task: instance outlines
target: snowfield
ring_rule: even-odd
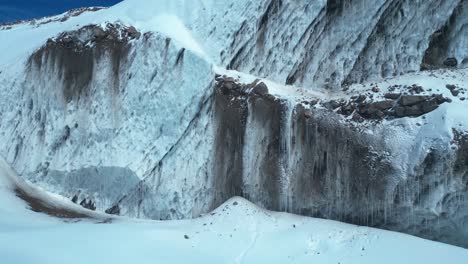
[[[468,258],[468,250],[392,232],[282,213],[277,213],[264,210],[241,198],[232,198],[210,214],[193,220],[171,221],[146,221],[112,217],[87,211],[91,218],[65,220],[30,211],[25,203],[13,194],[14,186],[19,186],[34,195],[45,198],[45,202],[66,207],[70,211],[83,210],[76,206],[30,186],[17,177],[17,175],[0,159],[0,255],[2,264],[21,264],[34,263],[38,264],[127,263],[143,264],[148,263],[313,263],[321,264],[352,263],[360,264],[375,263],[387,264],[402,263],[412,263],[437,264],[441,263],[464,264]]]

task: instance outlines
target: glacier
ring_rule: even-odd
[[[468,126],[466,93],[468,80],[467,59],[467,2],[463,0],[404,1],[400,0],[316,1],[243,0],[155,1],[127,0],[108,9],[94,9],[0,27],[2,50],[10,50],[0,57],[0,155],[25,179],[51,192],[82,202],[92,201],[97,210],[131,217],[162,220],[195,218],[210,212],[234,196],[241,196],[263,208],[393,230],[468,248]],[[340,114],[345,102],[351,105],[354,97],[363,96],[365,105],[384,101],[391,92],[401,96],[442,96],[446,102],[417,117],[369,119]],[[456,59],[457,65],[449,67],[443,64],[447,58]],[[260,82],[266,86],[267,92],[255,92]],[[421,86],[423,91],[412,92],[413,84]]]
[[[444,260],[454,264],[463,263],[468,254],[465,249],[422,239],[403,234],[331,221],[269,211],[254,205],[241,197],[233,197],[224,203],[210,214],[196,219],[176,221],[160,221],[138,220],[108,215],[84,209],[59,196],[53,195],[22,180],[8,165],[4,160],[0,159],[0,244],[0,253],[4,264],[29,263],[111,263],[186,263],[188,258],[193,263],[257,263],[267,261],[274,263],[393,263],[401,262],[424,263],[440,263],[442,255]],[[20,190],[35,200],[34,204],[25,202],[13,193]],[[40,202],[50,215],[31,211],[29,207],[36,208]],[[55,210],[50,209],[58,209],[64,218],[56,218]],[[81,215],[81,219],[74,219],[77,214]],[[272,251],[272,247],[281,249]]]

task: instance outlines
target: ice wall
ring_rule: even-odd
[[[166,219],[192,217],[207,213],[232,196],[243,196],[258,205],[271,210],[283,211],[399,231],[466,247],[467,187],[467,133],[442,129],[435,137],[430,135],[430,127],[413,128],[403,119],[369,125],[347,121],[339,114],[324,108],[311,109],[309,105],[299,104],[264,93],[255,93],[254,84],[239,84],[230,77],[215,84],[213,95],[197,119],[193,129],[163,162],[156,164],[152,174],[115,204],[121,213],[143,218]],[[439,119],[443,109],[429,114],[427,118]],[[408,159],[403,158],[400,152],[407,152]],[[406,135],[407,139],[398,139],[399,134]]]
[[[442,61],[450,57],[457,57],[460,63],[457,67],[465,67],[463,61],[467,58],[465,30],[467,24],[464,14],[466,7],[466,1],[451,0],[447,1],[438,0],[424,1],[401,0],[315,1],[287,1],[271,0],[245,4],[243,9],[235,5],[223,15],[228,27],[214,28],[208,37],[216,42],[217,34],[229,34],[227,43],[220,51],[221,63],[229,68],[249,73],[276,81],[280,83],[292,84],[313,90],[322,89],[338,89],[343,85],[372,80],[376,80],[419,70],[425,53],[433,39],[431,47],[445,45],[435,37],[441,29],[449,36],[444,38],[447,51],[440,55]],[[438,68],[445,65],[437,63]]]
[[[6,98],[1,103],[0,142],[1,155],[24,177],[50,190],[71,198],[77,195],[80,199],[92,199],[99,210],[105,210],[132,188],[160,162],[191,128],[194,117],[210,95],[213,76],[211,65],[166,37],[151,33],[143,35],[131,28],[116,24],[103,26],[88,26],[75,31],[70,31],[50,40],[42,47],[32,54],[25,67],[12,67],[2,75],[1,98]]]

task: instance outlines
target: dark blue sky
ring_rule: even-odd
[[[121,1],[122,0],[0,0],[0,23],[19,20],[20,19],[29,19],[58,14],[62,13],[70,9],[79,7],[90,6],[110,6]]]

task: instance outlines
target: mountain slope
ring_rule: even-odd
[[[0,55],[0,154],[25,178],[49,191],[63,195],[90,208],[138,218],[167,219],[193,218],[209,212],[234,196],[242,196],[265,208],[394,230],[467,247],[468,150],[466,112],[467,72],[463,45],[465,1],[224,1],[152,1],[128,0],[108,9],[72,11],[59,16],[0,27],[1,48],[12,51]],[[438,35],[447,42],[445,54],[430,54],[441,42],[433,41]],[[453,55],[460,63],[451,67],[439,63]],[[432,59],[427,71],[418,72],[427,55]],[[436,33],[444,26],[443,35]]]

